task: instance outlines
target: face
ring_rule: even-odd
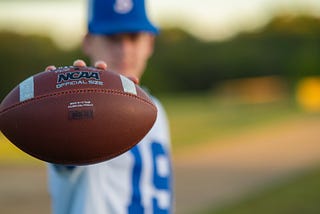
[[[132,76],[136,77],[140,79],[144,71],[147,62],[152,53],[154,44],[154,35],[147,33],[125,33],[127,34],[103,35],[87,35],[84,41],[83,48],[84,46],[84,51],[91,59],[92,63],[93,63],[99,60],[103,60],[107,63],[108,69],[119,73],[126,76]]]

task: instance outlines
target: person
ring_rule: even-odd
[[[163,108],[158,100],[152,97],[158,109],[158,114],[155,124],[149,132],[137,145],[127,152],[111,160],[92,165],[80,166],[69,166],[48,164],[49,191],[52,201],[52,213],[57,214],[119,214],[126,213],[130,214],[157,213],[173,213],[173,194],[171,156],[171,149],[167,117]],[[137,83],[143,74],[148,60],[153,52],[155,36],[158,34],[158,30],[149,20],[146,13],[144,0],[89,0],[88,31],[83,40],[83,52],[90,57],[91,63],[102,69],[109,69],[131,78]],[[74,66],[86,66],[85,62],[81,60],[76,60]],[[48,71],[55,66],[48,66]]]

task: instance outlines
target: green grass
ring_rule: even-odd
[[[233,100],[227,100],[207,95],[189,95],[183,96],[165,97],[161,99],[167,111],[169,117],[172,136],[172,140],[174,148],[179,148],[196,144],[208,141],[214,142],[220,138],[240,133],[254,127],[256,128],[264,126],[270,125],[297,117],[304,116],[304,114],[289,100],[273,103],[249,104],[241,103]]]
[[[291,180],[284,184],[273,187],[242,200],[235,204],[215,211],[210,210],[200,213],[205,214],[316,214],[320,213],[320,205],[319,201],[320,197],[320,168],[318,168],[299,177]]]

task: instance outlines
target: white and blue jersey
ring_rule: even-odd
[[[155,100],[158,109],[158,113],[156,121],[153,127],[141,142],[129,151],[115,158],[105,162],[87,166],[69,167],[50,164],[48,168],[49,174],[49,190],[52,200],[52,209],[54,214],[152,214],[161,214],[172,213],[173,209],[173,200],[172,171],[170,154],[171,150],[167,118],[165,113],[159,102]]]

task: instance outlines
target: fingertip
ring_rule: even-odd
[[[81,67],[85,67],[86,65],[86,63],[82,60],[78,59],[74,61],[73,66]]]
[[[133,76],[129,76],[131,77],[127,77],[136,84],[139,84],[139,78]]]
[[[46,67],[45,70],[45,71],[49,71],[57,69],[56,68],[54,65],[50,65]]]
[[[95,63],[95,67],[99,69],[106,70],[107,68],[107,64],[103,61],[98,61]]]

